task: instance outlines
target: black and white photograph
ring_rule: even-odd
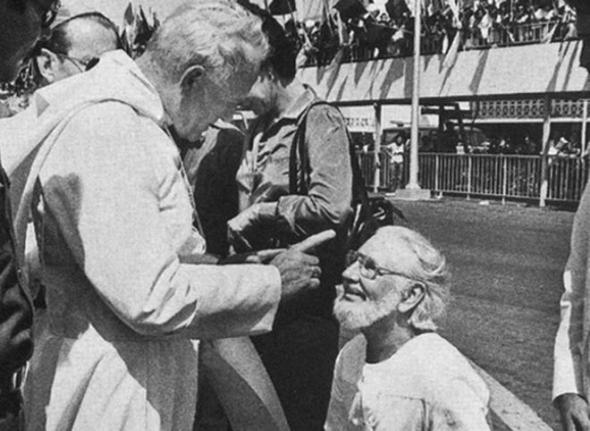
[[[590,0],[0,0],[0,431],[590,431],[590,188]]]

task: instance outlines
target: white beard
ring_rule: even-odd
[[[396,295],[390,294],[377,302],[368,300],[363,302],[353,302],[342,299],[345,293],[339,291],[334,304],[333,313],[339,322],[342,328],[348,331],[355,332],[370,327],[379,321],[392,315],[396,310],[398,299]]]

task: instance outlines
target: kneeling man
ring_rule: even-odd
[[[344,346],[337,359],[330,403],[325,430],[381,430],[386,431],[439,430],[490,430],[486,420],[489,392],[485,384],[458,350],[436,333],[436,321],[444,312],[449,293],[449,275],[445,259],[423,236],[407,228],[390,226],[382,228],[357,251],[350,252],[348,262],[334,307],[334,313],[344,328],[362,333]]]

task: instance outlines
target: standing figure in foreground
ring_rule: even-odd
[[[182,139],[197,140],[210,123],[234,109],[237,99],[244,97],[257,75],[268,46],[259,20],[232,2],[221,0],[189,1],[166,20],[152,38],[143,56],[134,63],[123,51],[107,52],[93,69],[41,89],[35,99],[38,116],[34,136],[42,138],[25,187],[16,222],[18,238],[23,238],[30,210],[33,214],[47,300],[47,329],[41,334],[27,378],[25,396],[28,430],[189,430],[193,425],[196,401],[199,340],[259,334],[271,329],[279,302],[302,290],[319,285],[317,258],[289,250],[273,258],[270,265],[208,265],[195,263],[204,252],[204,238],[191,226],[195,213],[180,156],[168,130],[173,127]]]
[[[3,168],[0,166],[0,430],[15,430],[18,426],[16,422],[20,410],[21,398],[15,379],[15,374],[25,363],[32,353],[32,303],[28,288],[18,274],[8,187],[9,183]],[[8,82],[14,79],[24,59],[29,53],[41,35],[43,29],[49,26],[56,14],[57,2],[52,0],[26,0],[20,1],[0,0],[0,82]],[[0,159],[2,155],[2,137],[0,133]]]
[[[484,431],[489,429],[486,419],[488,408],[489,392],[485,384],[458,350],[435,332],[437,327],[435,321],[444,313],[449,293],[449,275],[444,257],[421,235],[404,227],[383,227],[358,250],[350,252],[348,262],[334,307],[334,314],[345,329],[362,333],[347,343],[339,354],[336,364],[329,410],[324,430],[331,431],[374,430],[379,431],[445,431],[449,430]]]
[[[586,187],[575,216],[571,238],[570,253],[563,276],[564,290],[561,299],[561,319],[555,342],[554,361],[553,400],[560,413],[564,431],[575,431],[590,430],[590,417],[588,400],[590,395],[589,367],[590,363],[588,337],[590,333],[590,313],[587,307],[590,296],[589,264],[590,260],[589,246],[590,242],[590,188]]]
[[[281,26],[270,16],[265,16],[263,28],[269,39],[271,52],[243,105],[259,115],[249,131],[248,151],[238,173],[242,213],[228,222],[230,239],[237,250],[258,250],[274,246],[286,247],[326,228],[342,232],[351,213],[352,187],[352,169],[348,137],[344,119],[337,109],[319,101],[312,89],[295,79],[295,48]],[[343,258],[339,258],[344,247],[337,239],[319,253],[322,270],[321,287],[289,306],[281,307],[273,333],[252,339],[275,386],[292,430],[312,431],[322,429],[328,402],[333,365],[337,353],[338,327],[331,314],[331,306],[335,294],[334,287],[341,274]]]
[[[590,407],[588,402],[590,395],[590,348],[587,337],[590,333],[590,313],[587,307],[590,300],[590,282],[589,278],[590,260],[589,246],[590,242],[590,188],[586,187],[575,215],[570,244],[570,253],[563,276],[564,290],[560,301],[561,311],[561,319],[555,341],[554,362],[553,401],[560,413],[564,431],[583,431],[590,430]],[[576,23],[578,34],[585,40],[579,63],[590,71],[590,3],[583,0],[567,0],[576,9],[577,19]]]

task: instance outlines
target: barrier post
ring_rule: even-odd
[[[502,195],[502,204],[505,204],[507,195],[508,170],[507,167],[507,157],[504,155],[502,155],[503,167],[503,174]]]
[[[542,141],[543,143],[543,147],[541,165],[541,179],[540,192],[539,205],[541,208],[545,207],[548,194],[548,154],[550,141],[551,121],[551,100],[549,96],[545,96],[544,101],[544,112],[543,135]]]
[[[467,187],[467,200],[470,200],[471,191],[472,187],[472,155],[470,154],[465,155],[468,159],[468,168],[467,175],[468,175],[467,182],[468,180]]]

